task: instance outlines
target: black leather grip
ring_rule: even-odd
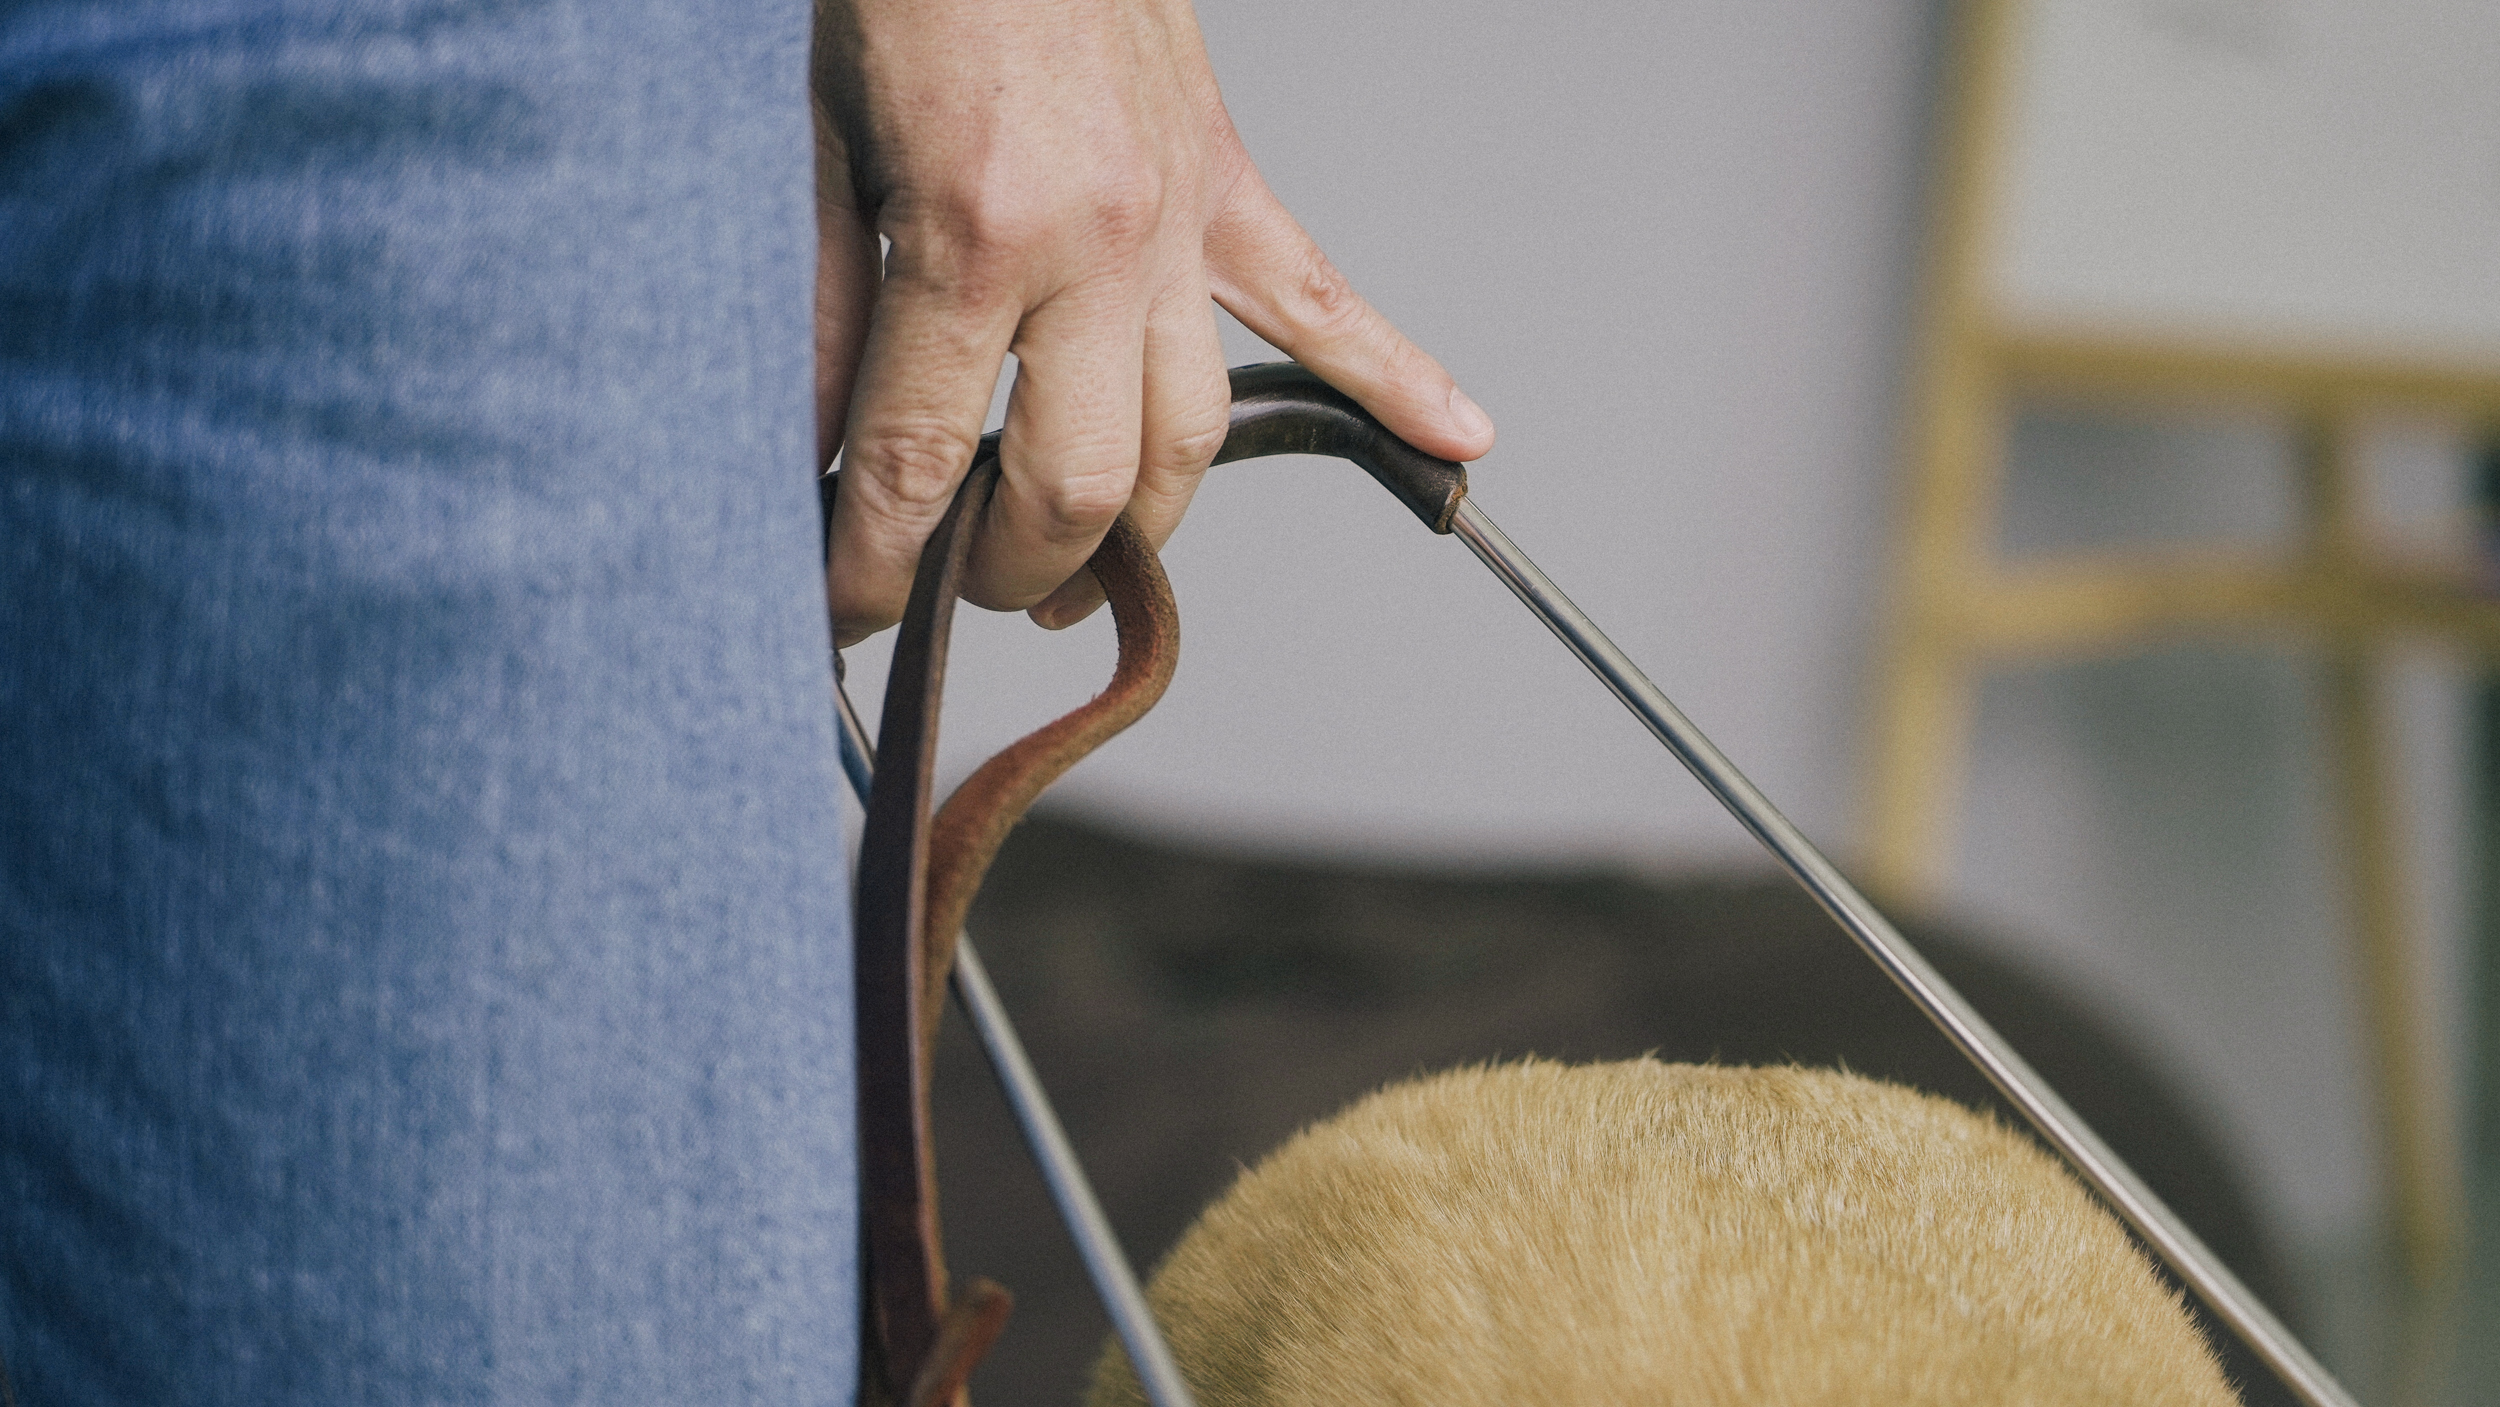
[[[1398,438],[1353,400],[1295,362],[1275,362],[1234,368],[1229,373],[1233,399],[1229,435],[1214,459],[1215,464],[1279,454],[1309,454],[1347,459],[1363,468],[1407,506],[1433,532],[1446,534],[1467,487],[1463,465],[1429,456]]]

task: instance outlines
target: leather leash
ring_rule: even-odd
[[[859,1123],[865,1271],[861,1400],[911,1407],[963,1407],[965,1380],[1003,1328],[1013,1299],[1003,1287],[977,1276],[952,1296],[943,1257],[930,1126],[930,1068],[957,936],[980,880],[1007,834],[1038,795],[1078,760],[1144,714],[1162,696],[1178,658],[1178,612],[1156,555],[1125,517],[1117,521],[1088,564],[1109,599],[1118,636],[1118,660],[1111,683],[1091,702],[1025,737],[986,762],[931,816],[938,716],[952,619],[976,523],[998,480],[997,443],[985,439],[961,488],[924,549],[890,666],[860,859],[855,932]]]

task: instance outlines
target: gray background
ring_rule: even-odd
[[[1998,296],[2021,307],[2025,321],[2298,342],[2385,355],[2493,363],[2500,348],[2500,169],[2500,91],[2489,79],[2500,62],[2500,11],[2479,0],[2027,0],[2008,143],[2013,180],[1996,233]]]
[[[1845,860],[1856,834],[1864,720],[1887,546],[1941,16],[1919,0],[1551,5],[1206,0],[1200,15],[1233,114],[1269,180],[1363,291],[1445,361],[1501,424],[1501,444],[1474,472],[1475,496],[1806,830]],[[1187,623],[1183,665],[1167,702],[1060,786],[1056,800],[1142,830],[1299,853],[1458,857],[1490,864],[1598,859],[1659,871],[1757,866],[1750,843],[1455,542],[1430,538],[1355,470],[1319,461],[1263,461],[1217,470],[1167,555]],[[1986,687],[1949,910],[2074,985],[2172,1065],[2251,1165],[2258,1189],[2305,1252],[2341,1256],[2368,1242],[2377,1200],[2308,677],[2296,650],[2249,647],[2007,673]],[[2277,429],[2258,421],[2135,424],[2041,412],[2021,424],[2004,530],[2011,551],[2160,536],[2281,534],[2291,518]],[[1059,637],[968,609],[959,620],[945,768],[954,771],[1099,686],[1111,655],[1105,620]],[[2426,907],[2438,942],[2436,1031],[2455,1029],[2459,709],[2452,669],[2426,660],[2397,689]],[[2393,425],[2378,450],[2391,531],[2453,532],[2461,481],[2446,427]],[[875,699],[883,643],[854,651],[854,693]],[[1274,355],[1232,327],[1234,362]]]

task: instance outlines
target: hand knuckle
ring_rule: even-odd
[[[1178,428],[1164,437],[1158,460],[1162,466],[1185,469],[1201,468],[1209,464],[1225,442],[1229,431],[1227,418],[1219,414]]]
[[[1113,254],[1130,254],[1150,244],[1166,222],[1168,190],[1162,174],[1144,160],[1108,160],[1079,180],[1054,186],[1033,180],[1031,172],[975,166],[960,171],[942,187],[895,202],[887,208],[882,229],[895,243],[900,271],[929,280],[977,287],[1013,275],[1038,255],[1069,242]]]
[[[1087,197],[1085,215],[1087,227],[1100,243],[1116,250],[1135,250],[1150,242],[1163,222],[1166,192],[1159,176],[1149,169],[1128,169],[1104,174]]]
[[[962,257],[968,267],[983,270],[1018,267],[1051,237],[1055,221],[1035,201],[1010,195],[982,201],[965,209],[957,219]]]
[[[894,203],[882,214],[881,229],[894,244],[890,273],[934,285],[977,290],[1014,271],[1030,253],[1048,238],[1054,221],[1024,184],[971,171],[940,189]]]
[[[1127,504],[1133,488],[1134,475],[1119,468],[1107,466],[1052,476],[1041,483],[1037,497],[1051,536],[1063,540],[1088,538],[1106,529]]]
[[[1314,249],[1307,258],[1298,281],[1299,290],[1311,330],[1325,336],[1359,331],[1367,320],[1368,306],[1346,278],[1326,257]]]
[[[955,485],[974,452],[976,440],[957,426],[934,420],[921,420],[874,428],[857,446],[856,455],[868,478],[895,507],[914,517],[924,516],[950,501]]]

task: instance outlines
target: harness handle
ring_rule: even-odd
[[[1352,399],[1295,362],[1276,362],[1234,368],[1228,372],[1233,402],[1228,436],[1212,463],[1283,454],[1308,454],[1347,459],[1367,471],[1436,534],[1448,534],[1467,487],[1464,466],[1425,454],[1394,435]]]

